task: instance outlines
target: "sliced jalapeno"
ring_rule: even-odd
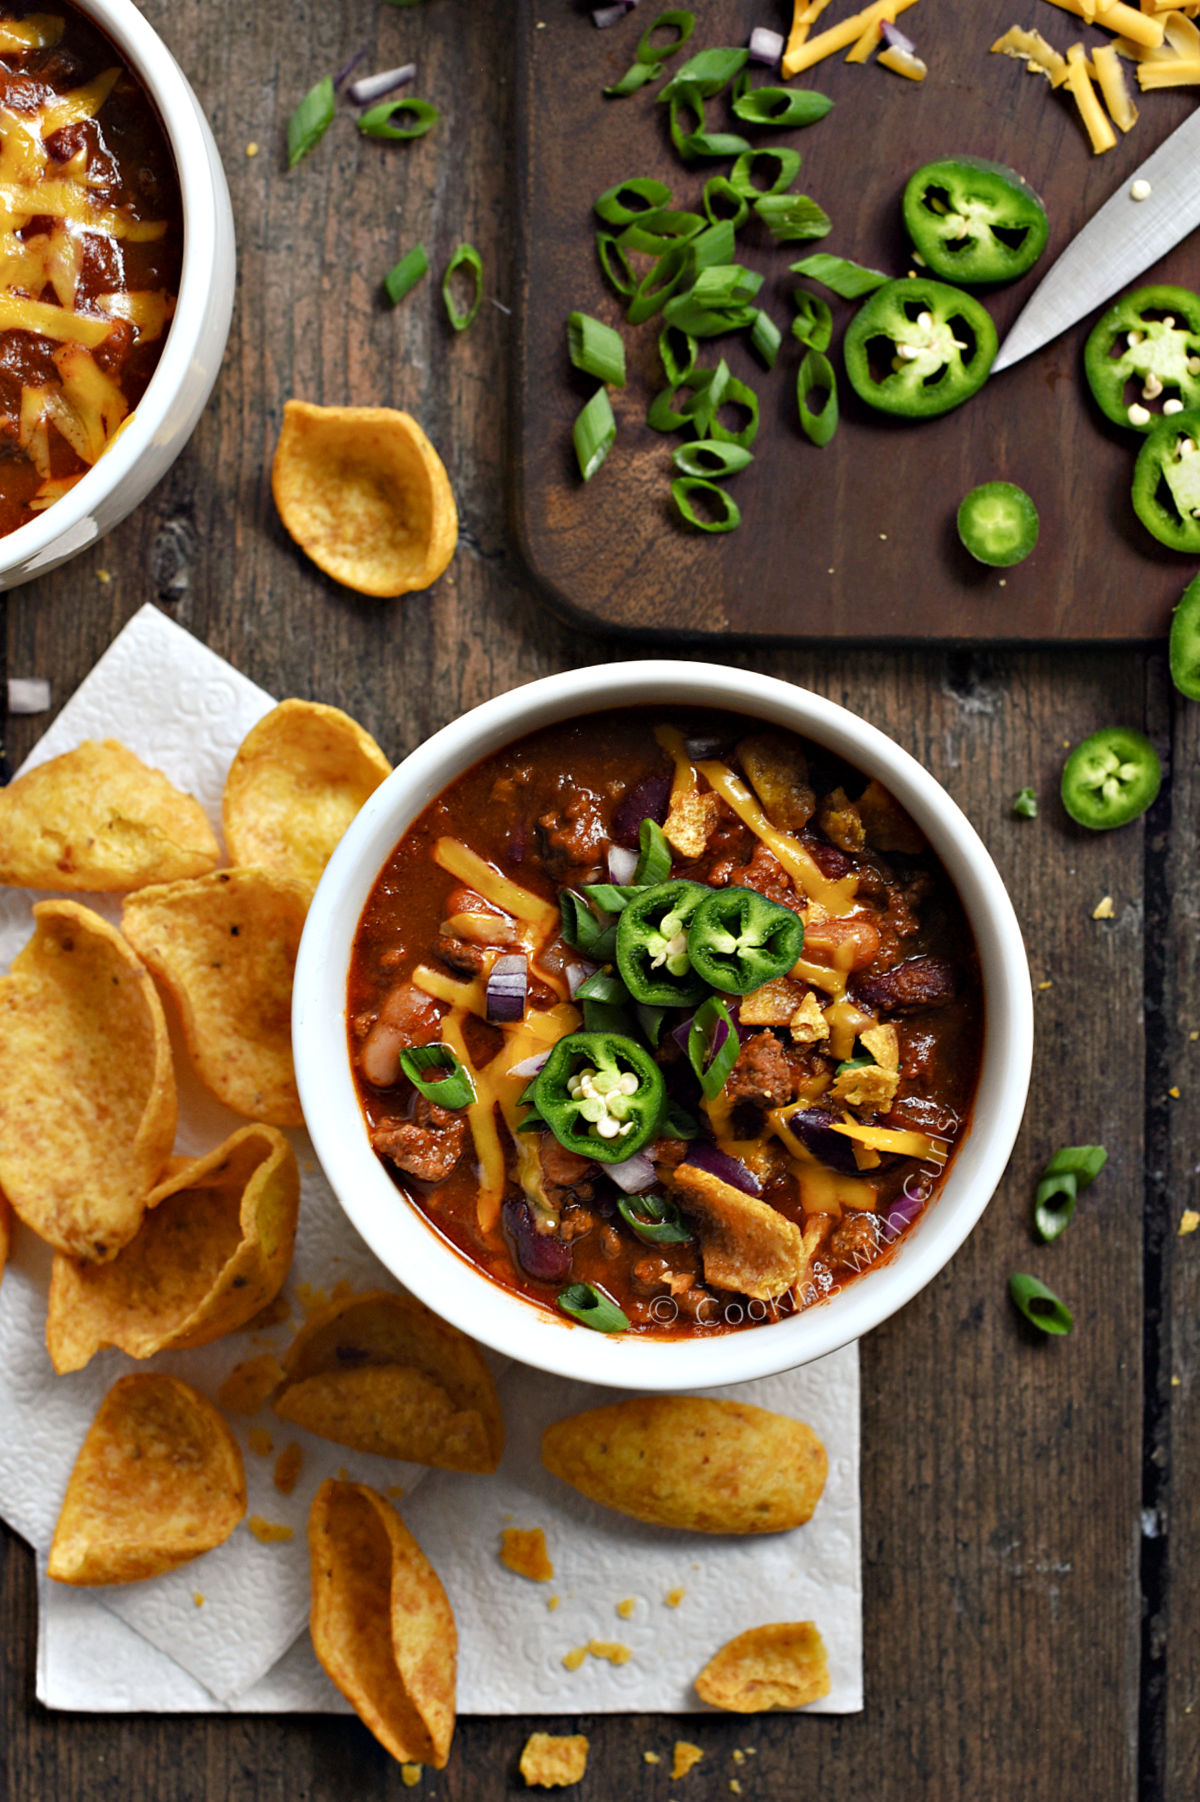
[[[665,1079],[650,1053],[632,1039],[609,1031],[571,1033],[559,1041],[524,1096],[562,1146],[580,1155],[605,1163],[618,1163],[634,1155],[656,1136],[666,1105]]]
[[[1060,785],[1065,810],[1076,822],[1094,831],[1121,826],[1141,816],[1150,806],[1159,792],[1162,774],[1160,761],[1151,742],[1142,734],[1131,729],[1114,727],[1096,732],[1077,746],[1065,764]]]
[[[1049,230],[1045,210],[1033,189],[1019,174],[1003,165],[969,156],[940,159],[918,169],[909,179],[903,197],[903,219],[914,246],[934,274],[949,281],[970,285],[1009,282],[1029,270],[1045,248]]]
[[[623,980],[636,1001],[653,1006],[687,1006],[699,1001],[709,992],[707,982],[693,970],[688,953],[688,922],[710,890],[681,878],[651,886],[629,902],[619,917],[616,938],[616,962]]]
[[[1200,701],[1200,576],[1188,584],[1173,614],[1169,642],[1170,671],[1175,687],[1188,698]]]
[[[693,913],[687,936],[687,954],[696,973],[713,987],[727,993],[746,994],[792,969],[801,953],[804,939],[804,923],[796,912],[748,888],[732,887],[710,891]]]
[[[873,293],[852,320],[845,334],[844,357],[848,379],[861,398],[880,411],[908,418],[934,417],[957,407],[973,395],[987,378],[998,347],[996,328],[984,307],[973,297],[937,281],[917,278],[889,281]]]
[[[1139,452],[1134,473],[1132,500],[1137,515],[1155,538],[1172,549],[1195,554],[1200,550],[1200,408],[1195,408],[1161,419],[1150,431]]]
[[[957,530],[965,549],[978,561],[991,567],[1006,568],[1018,564],[1034,550],[1038,539],[1039,521],[1036,507],[1030,496],[1015,483],[994,481],[979,485],[964,497],[957,514]]]
[[[1111,305],[1094,326],[1084,348],[1084,367],[1091,391],[1102,412],[1116,424],[1147,434],[1164,415],[1165,407],[1177,416],[1181,408],[1200,408],[1200,295],[1173,285],[1152,285],[1130,292]]]

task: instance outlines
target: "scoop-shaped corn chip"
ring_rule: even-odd
[[[132,1582],[167,1572],[226,1541],[246,1512],[246,1486],[241,1454],[228,1426],[207,1398],[180,1380],[158,1373],[136,1373],[120,1379],[105,1396],[76,1460],[50,1549],[47,1574],[56,1581],[83,1586]]]
[[[164,1013],[152,980],[121,935],[99,915],[73,901],[47,901],[34,906],[36,932],[0,983],[0,1184],[18,1217],[61,1252],[90,1261],[110,1258],[136,1234],[148,1191],[163,1171],[178,1123],[175,1083]]]
[[[284,1419],[350,1448],[443,1468],[486,1473],[496,1469],[505,1443],[503,1419],[491,1372],[474,1343],[413,1299],[385,1291],[375,1291],[337,1301],[302,1327],[284,1359],[285,1381],[273,1400],[274,1411]]]
[[[718,1708],[743,1713],[801,1708],[829,1694],[830,1684],[826,1649],[814,1622],[767,1624],[742,1633],[722,1647],[695,1680],[695,1688],[701,1699]]]
[[[198,801],[176,789],[161,772],[144,764],[118,740],[90,741],[31,770],[0,791],[0,883],[56,891],[129,891],[148,884],[204,875],[214,869],[220,857],[217,841]]]
[[[226,1105],[244,1116],[282,1127],[303,1123],[292,1061],[290,1022],[292,979],[309,894],[302,884],[264,870],[220,871],[197,881],[145,888],[123,906],[122,930],[178,1007],[188,1049],[200,1079]]]
[[[1,1283],[9,1254],[12,1229],[12,1218],[11,1209],[5,1197],[0,1193],[0,1281]]]
[[[267,868],[314,887],[340,838],[367,798],[390,772],[390,765],[377,744],[352,718],[334,707],[295,699],[283,701],[252,728],[236,754],[225,785],[222,807],[224,832],[232,863]]]
[[[803,1241],[800,1229],[775,1209],[696,1166],[683,1163],[674,1172],[673,1189],[682,1207],[697,1222],[706,1280],[713,1285],[761,1300],[778,1296],[796,1281],[803,1263]]]
[[[310,1624],[313,1647],[328,1675],[372,1733],[395,1759],[445,1767],[455,1725],[457,1634],[452,1609],[436,1573],[389,1502],[366,1486],[329,1478],[315,1494],[309,1520],[312,1596]]]
[[[370,596],[389,597],[427,588],[443,573],[454,553],[458,530],[457,510],[444,465],[417,422],[407,413],[387,408],[324,407],[292,399],[285,404],[284,422],[273,464],[272,487],[278,512],[288,532],[320,569],[340,583]]]
[[[97,1350],[112,1345],[139,1359],[163,1350],[205,1345],[245,1325],[279,1290],[290,1266],[299,1204],[299,1173],[295,1154],[283,1134],[265,1125],[243,1128],[205,1157],[187,1161],[149,1194],[140,1230],[113,1260],[103,1265],[84,1265],[60,1255],[55,1258],[50,1290],[46,1336],[52,1362],[60,1373],[82,1368]]]
[[[759,1534],[790,1529],[809,1520],[823,1489],[828,1465],[823,1445],[807,1424],[740,1402],[683,1396],[641,1397],[582,1412],[551,1424],[542,1435],[542,1460],[545,1468],[595,1502],[648,1523],[714,1534]]]
[[[586,1772],[590,1741],[584,1735],[556,1736],[537,1731],[530,1736],[523,1749],[519,1763],[520,1772],[527,1786],[548,1787],[565,1787],[581,1782]]]

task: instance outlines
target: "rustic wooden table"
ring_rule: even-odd
[[[1193,847],[1200,806],[1200,712],[1173,693],[1161,652],[776,650],[726,645],[720,656],[812,687],[872,718],[935,772],[982,832],[1017,900],[1037,987],[1038,1049],[1028,1116],[1011,1169],[982,1224],[942,1277],[862,1346],[866,1708],[855,1718],[690,1719],[685,1729],[708,1753],[688,1792],[716,1798],[737,1775],[747,1796],[900,1802],[1047,1796],[1070,1802],[1191,1802],[1200,1792],[1200,1430],[1200,1241],[1176,1236],[1196,1187],[1200,880]],[[505,687],[561,669],[649,651],[569,632],[547,610],[518,564],[508,523],[513,43],[504,0],[436,0],[411,12],[365,0],[144,2],[208,107],[230,176],[242,253],[239,302],[223,376],[189,449],[139,511],[92,551],[7,598],[7,673],[50,676],[60,705],[134,610],[150,599],[274,694],[318,697],[352,710],[397,759],[444,722]],[[399,1771],[358,1723],[334,1718],[96,1718],[45,1713],[34,1700],[35,1582],[28,1548],[0,1531],[0,1796],[19,1802],[153,1797],[155,1802],[360,1802],[403,1794]],[[445,458],[462,512],[459,554],[434,592],[397,603],[368,602],[328,583],[294,550],[273,512],[267,472],[285,397],[403,405],[421,418]],[[643,1748],[667,1748],[683,1722],[645,1717],[462,1721],[447,1772],[423,1778],[422,1793],[472,1801],[524,1792],[515,1761],[532,1726],[586,1730],[594,1747],[579,1801],[673,1794],[667,1765],[646,1766]],[[282,151],[286,118],[304,89],[365,41],[372,68],[416,58],[422,91],[445,109],[440,130],[410,147],[363,142],[345,111],[311,160],[288,176]],[[1070,827],[1055,798],[1064,744],[1116,719],[1146,729],[1161,749],[1169,776],[1150,816],[1118,834],[1090,838]],[[482,248],[491,300],[464,339],[446,329],[433,282],[393,313],[380,300],[381,274],[418,237],[439,270],[460,239]],[[1088,1139],[1106,1142],[1111,1160],[1061,1245],[1035,1247],[1029,1226],[1032,1180],[1051,1148]],[[1005,1299],[1012,1269],[1036,1269],[1074,1305],[1072,1337],[1034,1343]],[[8,719],[6,754],[15,767],[48,720]],[[1039,820],[1014,820],[1008,802],[1028,782],[1040,793]],[[1116,916],[1096,923],[1091,909],[1109,893]],[[545,0],[548,30],[564,0]]]

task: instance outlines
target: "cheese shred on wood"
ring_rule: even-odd
[[[916,0],[875,0],[874,4],[809,39],[806,27],[804,37],[797,42],[795,24],[782,60],[782,76],[789,79],[844,49],[857,45],[864,35],[870,32],[878,33],[878,26],[884,20],[891,22],[902,12],[916,4]]]
[[[1081,43],[1076,43],[1068,48],[1066,85],[1075,100],[1094,153],[1099,154],[1114,147],[1117,140],[1114,131],[1099,102],[1092,81],[1091,72]]]

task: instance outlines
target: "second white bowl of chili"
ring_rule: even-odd
[[[876,728],[823,697],[748,671],[654,660],[571,671],[497,697],[432,736],[374,793],[334,853],[310,909],[296,971],[292,1034],[304,1116],[323,1167],[352,1223],[397,1278],[440,1315],[498,1352],[563,1375],[634,1390],[702,1389],[751,1379],[814,1360],[877,1326],[936,1276],[980,1217],[1005,1168],[1023,1112],[1033,1051],[1028,968],[1013,908],[982,841],[934,777]]]

